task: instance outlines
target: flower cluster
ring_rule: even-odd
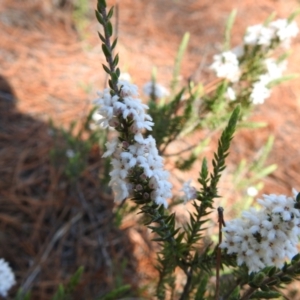
[[[277,63],[274,59],[270,58],[264,61],[265,66],[267,71],[265,74],[260,75],[258,81],[254,82],[250,96],[250,100],[251,100],[253,104],[261,104],[271,95],[271,91],[268,86],[271,82],[282,77],[283,72],[286,68],[287,63],[285,59],[284,61]]]
[[[232,101],[235,101],[236,99],[236,95],[234,89],[232,87],[228,87],[226,91],[225,96],[226,98]]]
[[[267,266],[275,266],[279,268],[283,267],[286,258],[290,259],[298,253],[297,246],[300,233],[300,213],[299,209],[295,208],[297,192],[294,190],[294,197],[287,197],[283,195],[264,195],[263,199],[259,199],[258,203],[262,205],[262,209],[258,211],[252,208],[248,211],[243,212],[242,219],[236,219],[229,221],[223,229],[225,233],[225,240],[220,245],[221,248],[226,248],[228,254],[236,254],[238,265],[244,264],[248,267],[249,273],[253,272],[257,272]]]
[[[241,72],[240,71],[239,66],[239,62],[237,56],[234,52],[228,51],[220,54],[216,55],[213,56],[214,61],[210,68],[215,71],[217,77],[222,78],[228,79],[231,82],[236,82],[239,80]]]
[[[271,48],[278,43],[285,48],[289,47],[291,39],[295,37],[298,34],[299,30],[296,22],[290,22],[286,19],[279,19],[264,25],[260,24],[248,27],[245,35],[244,40],[245,45],[250,46],[254,46],[258,45],[267,48]],[[258,81],[254,82],[250,96],[250,100],[251,100],[253,104],[262,104],[271,95],[271,91],[267,85],[274,80],[278,79],[282,77],[282,73],[286,68],[286,61],[282,61],[278,63],[273,59],[269,58],[264,61],[266,67],[267,73],[263,74],[259,76]]]
[[[170,93],[169,92],[165,87],[157,83],[153,82],[148,82],[143,86],[143,90],[144,94],[150,97],[152,95],[154,95],[154,97],[159,99],[162,98],[169,96]]]
[[[152,118],[144,112],[148,107],[137,98],[138,91],[136,86],[126,81],[118,81],[118,87],[120,90],[120,95],[112,95],[110,89],[105,89],[103,93],[100,93],[96,103],[99,107],[98,113],[102,116],[99,121],[104,127],[112,127],[121,132],[128,130],[128,135],[116,138],[111,141],[106,143],[107,150],[102,157],[112,157],[111,163],[114,169],[110,172],[111,179],[110,184],[115,196],[115,201],[121,201],[128,197],[138,197],[147,200],[152,200],[167,207],[167,199],[171,197],[171,191],[172,185],[168,182],[169,173],[163,169],[163,158],[159,155],[154,138],[151,135],[146,138],[143,137],[143,129],[151,130],[153,125]]]
[[[298,35],[299,30],[296,22],[285,19],[278,19],[278,20],[264,24],[260,24],[248,27],[245,35],[243,44],[233,49],[214,56],[214,61],[210,68],[214,70],[217,77],[227,79],[231,85],[238,82],[240,78],[244,78],[243,64],[247,59],[248,54],[251,60],[255,54],[259,49],[266,53],[279,45],[287,49],[290,45],[290,40]],[[262,104],[271,95],[271,91],[269,85],[271,82],[282,77],[282,74],[286,67],[286,61],[276,62],[273,58],[269,58],[262,62],[266,73],[254,74],[255,82],[251,81],[249,100],[254,104]],[[225,97],[232,101],[236,100],[235,92],[230,85],[226,92]]]
[[[100,125],[101,123],[104,128],[108,127],[112,127],[118,129],[121,125],[120,118],[126,119],[131,117],[132,123],[130,131],[135,134],[135,140],[142,140],[142,135],[141,133],[143,129],[151,130],[153,124],[152,119],[149,115],[145,113],[145,109],[149,107],[144,104],[137,98],[138,94],[138,90],[136,86],[126,81],[119,81],[118,86],[121,90],[121,97],[117,95],[111,95],[110,89],[105,89],[103,93],[98,93],[99,98],[95,100],[95,104],[99,106],[98,114],[101,116],[98,122]]]
[[[12,270],[6,261],[2,258],[0,260],[0,294],[2,297],[6,297],[9,290],[12,286],[16,283],[15,276]]]
[[[248,27],[245,35],[244,40],[245,45],[249,45],[253,46],[257,45],[269,47],[273,41],[279,41],[280,45],[285,48],[289,48],[291,39],[292,38],[296,37],[299,31],[296,21],[290,22],[286,19],[278,19],[278,20],[271,22],[267,24],[260,24]]]

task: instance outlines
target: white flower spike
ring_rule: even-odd
[[[120,96],[112,96],[109,89],[104,90],[104,92],[99,94],[99,98],[95,102],[99,107],[98,113],[102,116],[100,122],[105,127],[111,127],[117,129],[121,126],[122,120],[130,120],[131,125],[129,130],[133,137],[132,140],[120,142],[118,138],[106,143],[107,150],[102,157],[112,157],[111,163],[113,168],[110,173],[111,179],[109,183],[115,195],[115,201],[121,201],[128,197],[133,197],[135,191],[141,192],[141,185],[134,186],[130,180],[130,176],[133,171],[137,169],[142,170],[145,182],[148,182],[148,186],[151,190],[150,194],[145,191],[144,198],[150,198],[158,204],[162,204],[166,207],[168,206],[167,199],[172,196],[171,191],[172,185],[168,181],[169,173],[164,170],[163,158],[159,155],[155,140],[151,135],[146,138],[143,137],[143,130],[152,130],[153,123],[151,118],[145,111],[148,107],[137,98],[138,94],[138,90],[136,86],[126,81],[118,81],[118,88],[121,89]]]

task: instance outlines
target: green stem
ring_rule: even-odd
[[[192,283],[193,273],[193,268],[192,265],[187,273],[186,271],[187,279],[186,284],[185,284],[183,292],[180,298],[180,300],[182,300],[189,299],[190,287]]]
[[[276,281],[285,275],[290,274],[295,274],[295,272],[298,272],[300,267],[300,262],[296,262],[298,263],[294,264],[287,268],[283,271],[283,270],[277,273],[272,276],[265,279],[260,285],[261,286],[267,285],[275,281]],[[259,287],[250,287],[244,294],[240,299],[241,300],[246,300],[250,299],[250,298]],[[281,283],[279,282],[277,286]]]
[[[109,65],[109,68],[112,73],[115,72],[115,67],[113,63],[113,57],[112,55],[113,51],[111,46],[110,37],[107,27],[108,20],[106,10],[105,8],[101,8],[99,12],[100,12],[103,17],[104,23],[103,28],[104,30],[105,44],[108,49],[110,54],[106,56],[106,60]],[[112,80],[113,88],[115,94],[118,94],[118,90],[117,83]],[[111,78],[113,79],[112,76]]]

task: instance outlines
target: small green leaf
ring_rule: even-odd
[[[66,295],[64,287],[62,284],[59,284],[58,288],[56,292],[52,298],[52,300],[62,300],[64,299]]]
[[[205,179],[206,181],[208,174],[207,160],[204,156],[203,162],[202,160],[201,174],[201,178]]]
[[[113,50],[117,44],[118,38],[116,38],[112,44],[111,49]]]
[[[236,9],[232,11],[228,19],[226,24],[225,37],[225,47],[224,45],[225,51],[228,51],[231,47],[231,40],[230,42],[231,36],[231,31],[236,17],[237,11]]]
[[[102,63],[103,69],[104,69],[106,73],[111,74],[111,72],[109,68],[103,64]]]
[[[253,279],[253,282],[255,286],[259,287],[262,283],[265,277],[265,274],[262,272],[260,272],[256,274],[255,275]]]
[[[299,78],[299,74],[297,73],[295,74],[293,74],[285,75],[268,83],[267,87],[271,88],[286,81],[288,81]]]
[[[78,285],[79,282],[84,271],[84,267],[82,266],[80,267],[79,267],[77,271],[75,273],[71,278],[70,282],[74,285],[74,284],[77,285]]]
[[[96,10],[95,11],[96,17],[98,21],[101,25],[104,25],[105,24],[103,18],[100,13]]]
[[[118,299],[127,292],[131,289],[131,286],[127,284],[115,288],[110,292],[99,298],[96,299],[99,300],[113,300]]]
[[[290,276],[284,275],[284,276],[280,278],[281,282],[285,283],[286,284],[291,283],[292,282],[292,278]]]
[[[107,16],[108,20],[109,19],[113,16],[114,8],[115,7],[111,7],[111,8],[108,13]]]
[[[119,56],[117,53],[113,61],[113,63],[115,67],[118,65],[119,60]]]
[[[103,35],[100,34],[100,32],[98,32],[98,35],[100,39],[104,44],[106,41]]]
[[[296,254],[292,259],[292,262],[298,262],[300,259],[300,253]],[[300,194],[299,192],[298,197]]]
[[[111,89],[113,90],[114,88],[113,82],[114,81],[110,80],[108,82]]]
[[[300,275],[300,269],[296,269],[296,271],[295,269],[293,273],[296,275]]]
[[[235,300],[240,299],[240,288],[238,285],[231,294],[228,299],[229,300]]]
[[[204,298],[204,296],[207,290],[208,276],[204,274],[201,278],[202,278],[202,279],[198,285],[197,291],[195,296],[195,300],[203,300]]]
[[[111,54],[108,48],[105,44],[102,44],[102,50],[105,56],[108,57],[111,55]]]
[[[267,27],[270,23],[271,22],[273,21],[276,16],[276,12],[272,12],[267,18],[264,22],[263,25],[263,26]]]
[[[291,14],[288,18],[287,20],[289,24],[290,23],[300,14],[300,8],[299,8]]]
[[[280,280],[277,276],[272,278],[273,280],[269,282],[268,281],[268,286],[272,286],[280,284]]]
[[[117,82],[118,80],[118,76],[114,71],[113,73],[112,71],[111,76],[113,82]]]
[[[296,202],[299,203],[300,201],[300,193],[298,193],[296,197]]]
[[[282,266],[282,271],[285,272],[287,271],[288,266],[287,262],[285,262],[283,268]]]
[[[179,79],[181,64],[183,57],[189,41],[190,35],[188,32],[186,32],[183,37],[176,55],[175,61],[172,78],[171,85],[171,94],[174,94],[176,87],[179,81]]]
[[[260,299],[264,298],[265,299],[271,299],[278,298],[282,295],[279,292],[275,291],[257,291],[249,298],[252,299],[256,299],[256,298]]]
[[[261,286],[260,287],[261,290],[266,292],[271,290],[270,289],[267,285],[263,285]]]
[[[17,294],[14,299],[15,300],[29,300],[31,299],[31,295],[30,292],[26,293],[25,294],[21,288],[20,288],[17,293]]]
[[[113,27],[111,22],[109,21],[107,24],[106,29],[107,27],[108,35],[111,37],[113,33]]]

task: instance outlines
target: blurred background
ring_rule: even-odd
[[[124,289],[124,294],[147,296],[151,291],[156,273],[153,264],[155,253],[148,231],[143,226],[137,226],[135,214],[118,222],[112,198],[102,175],[107,168],[101,157],[98,140],[102,137],[85,130],[84,123],[92,108],[92,103],[97,91],[105,88],[106,78],[102,66],[104,59],[97,31],[101,29],[94,16],[96,1],[84,0],[0,0],[0,256],[6,259],[16,273],[17,283],[11,295],[21,286],[25,292],[31,290],[32,299],[51,299],[59,283],[66,283],[80,266],[85,266],[85,271],[73,299],[96,299],[115,289]],[[123,0],[119,1],[107,1],[108,6],[118,5],[114,19],[118,43],[121,71],[130,74],[133,82],[140,87],[150,80],[153,67],[157,67],[157,81],[168,87],[171,79],[176,51],[185,32],[192,34],[182,63],[181,74],[182,84],[190,80],[207,84],[214,78],[207,67],[211,64],[213,55],[222,51],[226,20],[233,9],[237,9],[236,22],[232,31],[232,47],[240,44],[247,26],[262,23],[271,13],[276,12],[278,18],[285,18],[299,7],[299,1],[264,0],[256,1],[233,1],[167,0],[163,1]],[[289,195],[293,187],[300,191],[300,121],[300,83],[299,78],[277,87],[265,104],[256,107],[251,117],[253,121],[267,123],[265,127],[255,131],[243,129],[239,132],[233,142],[230,164],[235,165],[242,159],[254,159],[271,134],[275,139],[267,163],[277,165],[277,169],[262,182],[260,193],[283,193]],[[289,73],[299,73],[300,57],[300,35],[293,42],[288,68]],[[234,186],[225,182],[221,192],[228,198],[228,205],[235,202]],[[196,178],[199,171],[197,167],[188,174]],[[146,284],[145,292],[139,289]],[[208,147],[207,152],[215,150]]]

